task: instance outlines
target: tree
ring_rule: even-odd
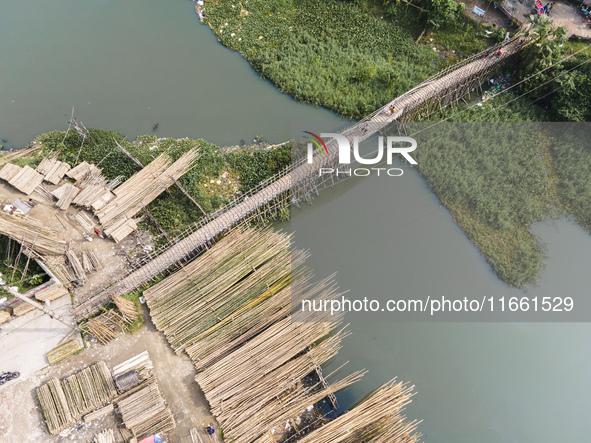
[[[559,93],[554,96],[552,100],[552,107],[560,120],[583,122],[591,120],[591,67],[588,65],[584,65],[579,68],[563,75],[557,79],[560,88]]]

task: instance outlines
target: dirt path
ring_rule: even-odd
[[[192,442],[189,433],[191,428],[204,429],[209,423],[215,423],[215,418],[210,415],[208,403],[194,380],[195,371],[189,357],[175,355],[161,333],[153,327],[146,312],[147,324],[142,330],[131,336],[123,336],[106,346],[96,346],[78,355],[71,357],[54,367],[50,367],[30,376],[24,376],[4,386],[0,392],[0,443],[20,443],[59,442],[88,443],[99,432],[110,427],[120,426],[120,418],[113,414],[95,422],[88,424],[64,438],[49,436],[40,414],[35,395],[35,388],[54,377],[62,378],[100,360],[104,360],[110,368],[142,352],[146,349],[155,365],[155,375],[163,395],[168,402],[177,424],[176,428],[170,432],[171,442],[178,443]]]

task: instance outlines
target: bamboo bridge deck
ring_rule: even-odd
[[[313,165],[303,161],[285,170],[240,199],[217,211],[186,232],[183,238],[154,255],[153,259],[111,286],[100,291],[91,297],[79,300],[74,307],[74,316],[79,319],[89,315],[96,311],[113,296],[131,292],[145,284],[160,274],[188,257],[220,234],[254,214],[259,209],[316,174],[319,168],[334,164],[337,153],[337,144],[332,140],[326,143],[329,155],[315,155]],[[517,36],[504,45],[500,44],[490,48],[440,72],[411,90],[393,100],[362,120],[340,133],[350,139],[355,136],[361,141],[368,139],[394,122],[408,122],[428,116],[432,111],[445,107],[459,100],[465,95],[479,87],[494,69],[520,51],[529,42],[524,37]],[[497,51],[502,46],[502,53],[498,56]],[[393,113],[388,112],[392,105]]]

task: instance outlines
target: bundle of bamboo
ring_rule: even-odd
[[[115,242],[119,242],[123,240],[129,234],[137,229],[137,222],[133,219],[126,219],[120,216],[117,221],[109,226],[104,232],[112,237]]]
[[[109,429],[102,432],[95,437],[94,443],[116,443],[115,437],[112,429]]]
[[[24,315],[29,312],[33,311],[35,308],[31,305],[22,301],[17,304],[17,305],[13,307],[13,311],[12,314],[18,317]]]
[[[95,420],[103,417],[109,414],[114,411],[114,405],[112,404],[108,404],[108,405],[101,408],[84,416],[84,422],[87,423],[91,422]]]
[[[144,292],[155,326],[163,332],[177,354],[197,340],[202,332],[217,324],[220,320],[254,307],[280,291],[290,283],[292,266],[302,263],[306,255],[300,252],[295,252],[292,257],[289,250],[290,236],[265,229],[259,233],[251,231],[237,229],[219,242],[216,247],[192,262],[176,273]]]
[[[83,189],[74,199],[73,204],[95,210],[95,211],[103,207],[108,201],[112,200],[115,196],[109,189],[102,185],[96,185],[90,184]]]
[[[84,161],[79,164],[66,172],[66,175],[71,178],[78,182],[84,179],[89,174],[97,177],[100,176],[102,169],[98,168],[93,164],[89,164]]]
[[[31,194],[35,189],[35,188],[41,184],[43,180],[43,176],[27,165],[20,169],[21,170],[8,181],[11,185],[20,191],[27,195]]]
[[[58,239],[57,233],[53,230],[32,221],[12,216],[0,211],[0,234],[11,238],[42,255],[60,255],[65,253],[66,246],[66,242]]]
[[[62,381],[62,386],[67,402],[71,414],[74,419],[78,420],[88,413],[104,406],[110,402],[116,395],[117,391],[109,370],[105,362],[101,361],[67,378]]]
[[[118,335],[125,332],[132,321],[118,313],[113,309],[111,309],[94,318],[91,319],[82,326],[82,329],[96,338],[103,344],[107,344],[117,338]]]
[[[147,351],[145,351],[114,367],[113,368],[113,377],[116,378],[130,371],[135,371],[142,380],[148,380],[153,378],[153,371],[154,367]]]
[[[113,296],[113,300],[121,313],[126,318],[131,321],[135,320],[139,316],[134,302],[126,299],[121,296]]]
[[[69,294],[68,290],[60,283],[55,283],[38,292],[34,295],[37,300],[42,302],[47,300],[52,301],[56,299]]]
[[[85,280],[86,276],[84,269],[77,256],[72,250],[68,249],[65,253],[69,264],[76,278],[82,281]]]
[[[125,426],[130,430],[137,439],[141,439],[145,437],[156,433],[169,431],[175,427],[175,422],[169,407],[159,391],[158,386],[156,382],[152,382],[140,390],[124,399],[118,401],[118,406],[122,416]]]
[[[44,176],[45,181],[47,181],[55,185],[57,185],[64,176],[72,167],[68,164],[57,160],[57,157],[55,157],[51,159],[44,158],[38,166],[37,165],[36,171]]]
[[[21,167],[18,166],[11,163],[7,163],[0,171],[0,179],[4,180],[8,182],[21,171]]]
[[[112,235],[119,227],[138,213],[163,192],[173,185],[174,181],[190,170],[198,157],[198,150],[193,149],[183,154],[174,164],[166,153],[162,154],[114,190],[116,197],[101,208],[95,211],[107,235]]]
[[[54,365],[58,363],[82,349],[84,349],[79,339],[77,338],[57,347],[51,351],[47,353],[47,357],[50,365]]]
[[[407,422],[405,417],[401,413],[414,395],[413,390],[414,386],[409,386],[403,383],[396,383],[395,379],[380,388],[351,410],[300,439],[300,443],[331,443],[369,441],[376,443],[414,443],[419,441],[420,435],[416,434],[417,421]]]
[[[55,435],[75,423],[75,419],[71,415],[64,391],[60,382],[56,377],[44,385],[36,389],[37,396],[39,401],[41,411],[50,434]]]
[[[66,183],[51,192],[54,197],[58,199],[57,206],[62,210],[67,210],[70,205],[80,190],[80,189],[73,185],[68,183]]]
[[[6,322],[10,319],[11,315],[8,311],[4,310],[0,310],[0,325],[5,323]]]

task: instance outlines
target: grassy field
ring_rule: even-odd
[[[489,44],[482,29],[462,17],[456,24],[430,31],[416,9],[405,6],[384,8],[381,2],[349,2],[333,0],[275,0],[255,1],[216,0],[206,2],[204,9],[207,21],[222,44],[242,53],[256,71],[274,83],[284,92],[299,100],[326,107],[348,117],[361,118],[414,86],[457,58],[480,50]],[[421,35],[423,44],[416,44],[416,40]]]

